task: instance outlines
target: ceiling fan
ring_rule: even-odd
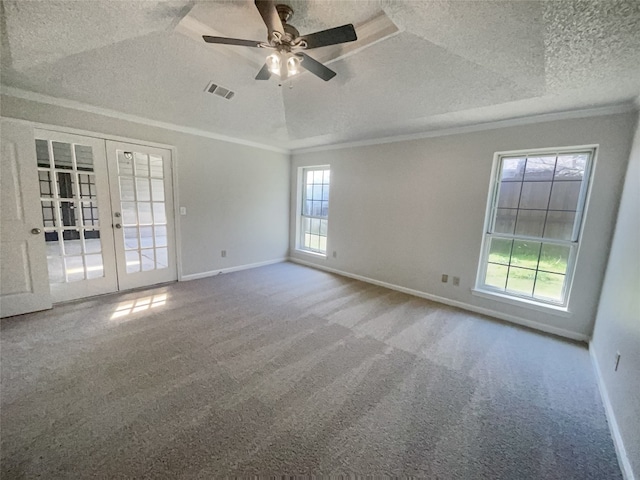
[[[298,30],[287,22],[293,14],[293,10],[288,5],[277,4],[272,0],[255,0],[255,4],[268,30],[268,37],[267,42],[203,35],[204,41],[208,43],[271,49],[275,51],[266,58],[265,64],[256,76],[256,80],[268,80],[272,74],[277,74],[282,81],[298,73],[302,67],[325,81],[329,80],[335,76],[335,72],[303,52],[316,48],[350,42],[357,40],[356,32],[352,24],[345,25],[305,35],[300,36]]]

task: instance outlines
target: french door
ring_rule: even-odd
[[[41,130],[35,130],[35,139],[40,199],[50,287],[53,302],[58,302],[175,280],[177,276],[175,256],[171,175],[171,152],[167,150],[88,137]]]

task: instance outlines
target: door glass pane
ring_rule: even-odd
[[[167,248],[157,248],[156,251],[156,268],[158,269],[167,268],[168,266],[168,252]]]
[[[98,216],[98,207],[96,203],[90,202],[82,202],[82,209],[83,225],[86,227],[95,227],[99,225]]]
[[[83,260],[83,256],[65,256],[65,264],[67,280],[69,282],[79,281],[85,279],[85,269]]]
[[[119,180],[120,188],[120,196],[122,201],[135,201],[134,190],[134,185],[133,178],[125,177],[120,176]]]
[[[149,183],[149,180],[145,178],[136,178],[136,192],[138,201],[151,201],[151,195]]]
[[[73,164],[71,150],[71,145],[67,143],[62,143],[53,141],[52,144],[54,159],[55,168],[60,169],[73,170]]]
[[[122,214],[123,224],[128,225],[135,225],[138,223],[137,216],[137,210],[135,202],[122,202],[121,204],[122,210]]]
[[[155,234],[155,245],[158,247],[166,247],[167,245],[167,230],[166,226],[157,226],[154,228]]]
[[[125,227],[123,231],[124,237],[125,249],[135,249],[139,248],[138,237],[138,227]]]
[[[154,223],[157,224],[165,224],[166,222],[165,205],[166,204],[158,202],[154,202],[153,205],[153,209]]]
[[[101,247],[100,232],[97,230],[84,230],[85,248],[85,253],[101,253]]]
[[[140,265],[139,250],[134,250],[125,252],[126,262],[126,269],[127,273],[135,273],[140,271]]]
[[[142,248],[153,248],[153,228],[149,226],[140,227],[140,243]]]
[[[49,155],[48,142],[45,140],[38,139],[35,140],[36,146],[36,151],[37,163],[38,167],[49,168],[50,166],[50,159]]]
[[[142,153],[134,152],[135,162],[135,177],[149,177],[149,160],[147,155]]]
[[[99,278],[104,276],[104,272],[102,256],[101,254],[95,254],[91,255],[85,255],[86,269],[86,276],[88,279]]]
[[[146,271],[155,269],[154,249],[141,249],[142,269],[144,271]]]
[[[157,178],[163,178],[163,158],[155,155],[149,155],[150,167],[150,176]]]
[[[140,224],[148,225],[153,223],[151,211],[151,203],[147,202],[138,202],[138,218]]]
[[[118,169],[119,175],[126,175],[133,176],[133,154],[130,152],[125,152],[118,150],[117,154],[118,160]]]
[[[47,258],[49,278],[49,283],[65,283],[64,271],[63,270],[63,258],[59,256],[48,256]]]
[[[152,190],[153,200],[156,201],[164,201],[164,181],[160,179],[151,179]]]
[[[77,170],[84,171],[93,171],[93,160],[92,149],[90,146],[74,145],[75,151],[77,167]]]

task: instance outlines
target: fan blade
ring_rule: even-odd
[[[204,41],[208,43],[219,44],[232,45],[252,47],[260,48],[263,42],[256,41],[250,40],[239,39],[224,37],[211,36],[203,35]]]
[[[301,65],[306,69],[312,73],[319,77],[325,81],[331,80],[337,73],[333,71],[321,63],[317,61],[311,57],[303,53],[296,54],[302,57]]]
[[[271,77],[271,73],[266,63],[265,63],[255,78],[257,80],[267,80]]]
[[[255,4],[268,30],[268,38],[271,43],[274,31],[284,35],[284,28],[274,3],[270,0],[255,0]]]
[[[297,41],[304,40],[307,44],[307,50],[335,44],[350,42],[357,40],[357,36],[353,24],[349,24],[302,36],[295,40]]]

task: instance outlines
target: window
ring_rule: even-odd
[[[302,168],[302,208],[300,222],[300,249],[323,254],[326,254],[327,244],[328,213],[329,197],[330,170],[327,165],[322,167]]]
[[[477,285],[479,290],[566,307],[576,253],[579,243],[580,229],[589,176],[594,149],[569,151],[499,155],[491,202],[486,221],[486,231]]]

